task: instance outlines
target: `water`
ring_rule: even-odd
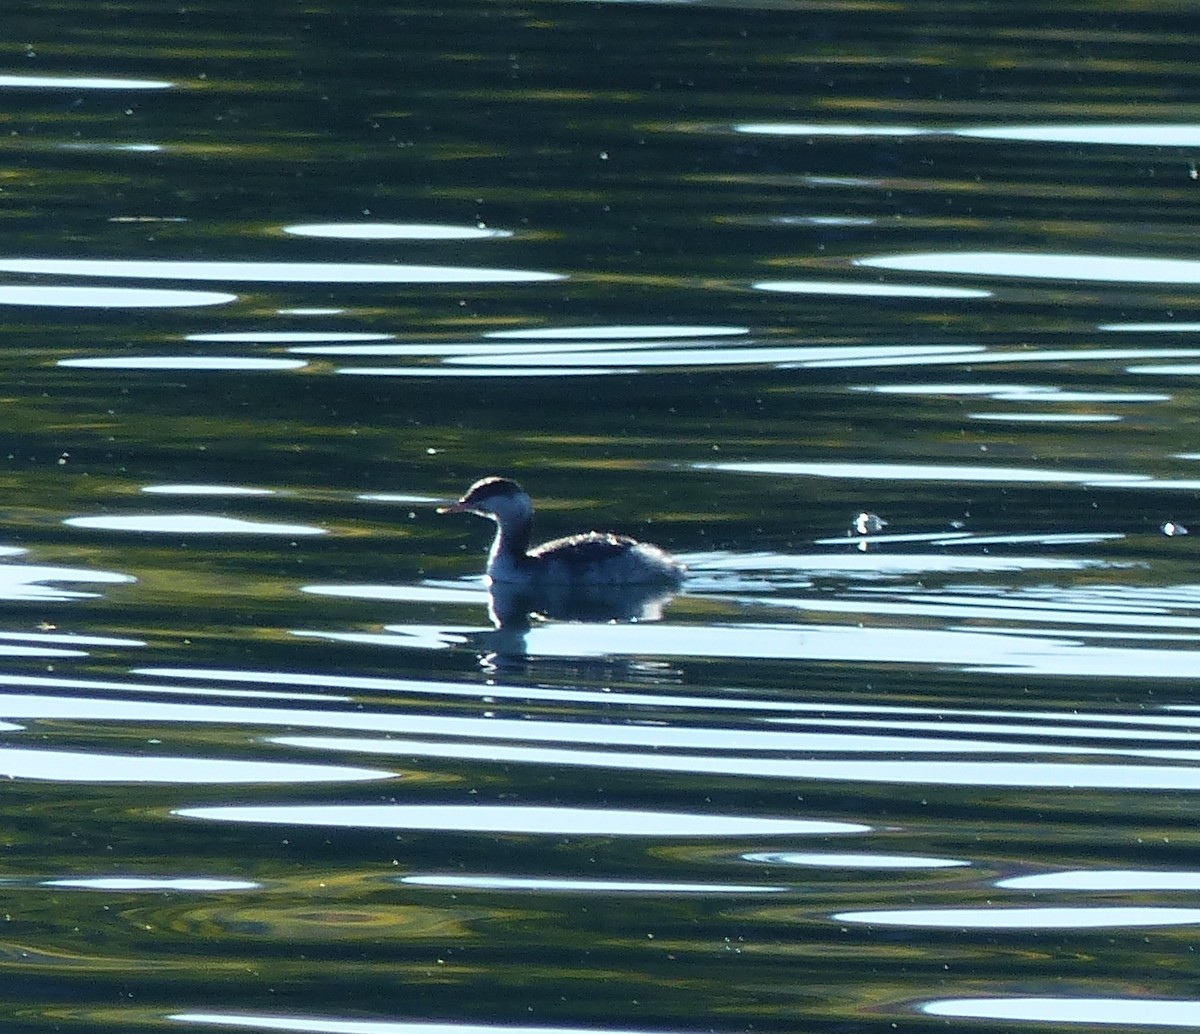
[[[1200,1028],[1194,961],[1200,913],[1195,807],[1200,780],[1195,537],[1200,532],[1194,234],[1200,113],[1192,97],[1198,26],[1187,8],[1128,5],[545,3],[398,7],[67,5],[12,15],[0,75],[0,294],[3,520],[0,538],[0,965],[4,1030],[282,1030],[353,1034],[598,1031],[1152,1030]],[[681,555],[691,571],[680,592],[520,598],[483,584],[486,525],[434,511],[491,472],[519,478],[537,499],[541,538],[597,527],[635,534]]]

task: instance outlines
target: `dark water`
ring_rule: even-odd
[[[477,2],[445,5],[44,4],[8,14],[0,79],[0,476],[4,490],[0,572],[0,919],[0,1026],[5,1030],[278,1030],[352,1034],[621,1031],[1197,1030],[1200,581],[1194,572],[1200,480],[1197,17],[1187,4]],[[537,498],[544,538],[592,527],[636,533],[681,555],[691,572],[678,595],[512,600],[482,582],[487,527],[433,511],[488,473],[517,476]]]

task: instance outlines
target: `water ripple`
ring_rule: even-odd
[[[687,895],[769,894],[782,893],[789,888],[782,886],[742,884],[700,883],[673,883],[642,880],[626,881],[606,879],[569,879],[549,877],[507,877],[491,875],[447,874],[413,874],[399,879],[402,884],[467,890],[590,893],[602,894]]]
[[[1088,906],[1076,907],[900,909],[836,913],[830,917],[836,921],[877,925],[955,929],[1019,930],[1104,929],[1176,926],[1200,924],[1200,908],[1157,906],[1127,907]]]
[[[866,267],[916,272],[1121,283],[1162,284],[1200,284],[1200,261],[1188,259],[1168,259],[1144,257],[1122,257],[1086,254],[1060,254],[1029,252],[934,252],[880,256],[855,260],[855,264]]]
[[[285,233],[301,236],[353,240],[466,240],[513,237],[512,231],[492,229],[481,226],[457,226],[437,224],[382,223],[326,223],[322,224],[296,224],[283,227]]]
[[[276,1031],[289,1031],[301,1034],[614,1034],[602,1028],[516,1026],[508,1025],[493,1025],[465,1022],[426,1023],[406,1021],[372,1020],[348,1020],[329,1017],[310,1018],[294,1015],[195,1012],[171,1014],[168,1018],[180,1022],[211,1024]],[[622,1023],[621,1034],[656,1034],[649,1029],[632,1027]]]
[[[562,274],[521,270],[424,265],[261,261],[195,261],[22,258],[0,258],[0,271],[24,273],[157,279],[241,282],[386,284],[479,283],[509,283],[566,280]]]
[[[952,998],[922,1003],[920,1010],[931,1015],[962,1018],[1051,1023],[1078,1023],[1102,1026],[1125,1025],[1139,1029],[1148,1026],[1170,1026],[1196,1029],[1200,1013],[1200,1000],[1172,1000],[1124,997],[997,997],[982,998]]]
[[[213,784],[302,783],[391,779],[394,774],[388,771],[315,764],[194,758],[119,755],[64,751],[0,748],[0,777],[70,783],[122,783]]]
[[[227,304],[238,300],[237,295],[217,292],[138,288],[54,286],[0,285],[0,305],[20,305],[38,307],[97,308],[155,308],[205,306]]]
[[[63,523],[70,526],[89,529],[143,533],[223,535],[230,534],[251,534],[285,536],[308,536],[325,534],[325,529],[313,526],[255,521],[224,516],[197,514],[131,514],[121,515],[65,518]]]
[[[173,813],[183,817],[226,822],[331,827],[424,830],[470,833],[482,832],[566,836],[723,837],[793,835],[819,836],[868,832],[869,826],[846,822],[655,811],[526,806],[456,805],[361,805],[337,804],[196,807],[177,809]]]

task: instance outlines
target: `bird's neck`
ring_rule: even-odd
[[[521,564],[525,559],[529,550],[532,528],[532,521],[511,519],[497,522],[497,530],[489,554],[489,568],[498,563]]]

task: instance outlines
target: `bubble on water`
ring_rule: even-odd
[[[864,511],[859,513],[853,518],[847,534],[862,536],[879,533],[887,526],[888,522],[872,512]]]

